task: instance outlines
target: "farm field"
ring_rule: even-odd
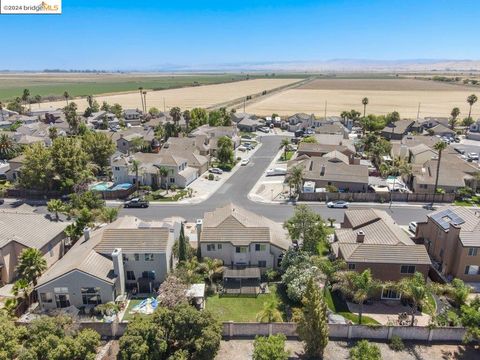
[[[452,108],[456,106],[461,109],[460,119],[468,114],[467,96],[478,90],[467,86],[451,85],[439,82],[410,79],[318,79],[301,87],[284,91],[247,106],[246,111],[260,115],[266,115],[277,113],[284,116],[299,112],[312,113],[322,117],[325,109],[325,102],[327,102],[327,115],[339,115],[342,111],[353,109],[363,112],[361,101],[364,96],[370,98],[366,113],[383,114],[396,110],[403,117],[416,118],[419,101],[421,103],[420,116],[449,116]],[[473,106],[472,117],[480,117],[480,106]]]
[[[253,79],[213,85],[195,86],[166,90],[152,91],[147,91],[147,108],[156,107],[163,111],[165,101],[165,107],[167,111],[172,107],[177,106],[183,109],[190,109],[194,107],[208,107],[231,100],[253,94],[272,89],[297,82],[302,80],[298,78],[270,79]],[[101,104],[104,100],[110,104],[119,103],[124,108],[141,108],[141,99],[138,91],[127,93],[95,96],[95,99]],[[65,101],[55,101],[39,104],[43,108],[57,108],[65,106]],[[74,99],[80,111],[84,110],[87,105],[86,99]]]

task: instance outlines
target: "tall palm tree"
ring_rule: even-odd
[[[141,163],[140,161],[134,159],[132,162],[131,166],[131,170],[135,173],[135,177],[136,191],[138,191],[139,187],[138,175]]]
[[[119,210],[118,208],[110,207],[103,207],[100,214],[100,218],[103,222],[110,223],[111,223],[116,220],[118,216]]]
[[[55,214],[55,218],[57,222],[59,219],[59,213],[64,211],[65,207],[63,202],[61,200],[57,199],[51,199],[47,204],[47,210],[50,212]]]
[[[63,93],[63,97],[65,98],[67,106],[68,106],[68,100],[70,97],[69,93],[66,91]]]
[[[281,313],[278,309],[278,305],[276,301],[273,299],[271,299],[263,303],[263,309],[258,313],[256,317],[257,321],[265,323],[279,322],[283,322],[282,314]]]
[[[145,109],[143,95],[143,87],[139,87],[138,89],[140,93],[142,107],[142,111],[145,111]]]
[[[366,115],[366,106],[368,105],[369,101],[370,100],[366,97],[365,96],[362,100],[362,103],[364,107],[364,112],[363,117],[367,116]]]
[[[337,273],[336,278],[337,282],[335,283],[334,288],[339,290],[344,294],[353,298],[353,300],[359,304],[359,324],[362,324],[363,303],[375,295],[381,287],[382,285],[378,280],[373,279],[370,269],[366,269],[361,274],[354,271],[342,271]]]
[[[180,119],[181,119],[181,111],[179,107],[172,107],[170,111],[170,116],[172,117],[174,124],[178,127]]]
[[[471,118],[471,114],[472,106],[476,103],[478,99],[476,95],[474,94],[471,95],[467,97],[467,102],[469,105],[469,111],[468,118]]]
[[[47,264],[44,258],[42,253],[38,249],[34,248],[29,248],[22,250],[20,255],[16,270],[20,278],[24,279],[35,286],[36,286],[38,277],[47,269]]]
[[[281,147],[283,147],[284,151],[284,159],[286,162],[287,158],[287,151],[290,144],[290,142],[288,138],[283,138],[281,142]]]
[[[32,291],[31,285],[30,284],[27,280],[23,279],[18,279],[14,284],[12,288],[12,294],[16,297],[18,297],[21,292],[27,305],[31,304],[30,303],[30,295]]]
[[[413,303],[411,315],[411,326],[413,326],[415,318],[415,313],[420,305],[423,309],[424,308],[429,306],[428,298],[428,294],[432,292],[431,288],[427,284],[422,273],[416,272],[413,276],[403,277],[399,282],[396,287],[403,297],[410,299]]]
[[[300,189],[302,185],[303,179],[303,171],[304,171],[303,167],[299,166],[294,166],[290,171],[288,178],[289,178],[289,184],[291,184],[295,189],[295,193],[298,195],[300,193]]]
[[[24,89],[23,91],[22,98],[21,98],[25,105],[26,105],[30,98],[30,93],[29,89]]]
[[[183,117],[185,120],[187,133],[189,130],[189,124],[191,119],[191,115],[189,110],[188,109],[183,112]]]
[[[437,164],[435,181],[434,190],[434,194],[432,200],[431,206],[433,209],[436,194],[437,194],[438,181],[439,177],[440,168],[442,152],[447,146],[447,145],[448,144],[443,141],[439,141],[434,145],[434,149],[438,152],[438,159]]]
[[[165,182],[165,185],[167,193],[168,193],[168,182],[167,178],[169,174],[169,169],[163,166],[161,166],[158,171],[161,178],[161,184],[162,186]]]
[[[15,156],[16,153],[18,148],[17,145],[13,139],[11,138],[6,134],[0,134],[0,159],[5,160],[11,159],[11,158]]]
[[[460,114],[460,110],[458,107],[454,107],[451,112],[451,120],[450,118],[449,123],[450,125],[452,130],[453,130],[457,121],[457,118]]]
[[[213,278],[214,276],[222,273],[223,271],[223,263],[222,261],[218,259],[214,259],[207,257],[205,257],[199,265],[199,267],[204,274],[206,279],[211,286],[213,283]]]

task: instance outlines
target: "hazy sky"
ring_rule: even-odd
[[[416,59],[480,59],[479,36],[480,0],[348,0],[326,1],[278,0],[274,1],[256,0],[191,1],[185,0],[158,1],[63,0],[63,15],[0,15],[0,69],[42,69],[46,68],[79,69],[89,68],[104,69],[156,69],[166,64],[193,65],[281,61],[308,61],[338,59],[376,59],[383,60]]]

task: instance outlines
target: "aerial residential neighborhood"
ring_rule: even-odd
[[[480,7],[472,1],[442,2],[344,2],[142,2],[141,6],[119,2],[92,3],[55,0],[40,3],[13,0],[1,5],[0,18],[5,54],[0,61],[0,360],[134,360],[441,359],[479,359],[480,353],[480,53],[475,45]],[[47,45],[33,41],[32,35],[53,41]]]

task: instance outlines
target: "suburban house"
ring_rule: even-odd
[[[197,229],[199,233],[199,244],[202,256],[223,260],[224,265],[231,267],[257,267],[263,270],[270,268],[278,268],[284,253],[291,244],[286,231],[280,223],[276,223],[269,219],[246,210],[234,204],[228,204],[211,212],[205,213],[203,221],[197,221]]]
[[[151,146],[154,141],[155,137],[153,128],[148,127],[134,127],[118,132],[114,132],[108,131],[107,134],[109,134],[114,142],[115,142],[118,150],[123,153],[127,154],[130,152],[140,150],[135,148],[139,146],[144,146],[146,147]]]
[[[321,123],[320,126],[316,127],[315,130],[315,134],[320,134],[341,135],[344,139],[348,139],[348,135],[349,131],[339,122],[336,122],[331,124],[329,123]]]
[[[391,143],[392,146],[391,153],[392,158],[399,157],[409,160],[410,156],[410,150],[419,145],[423,145],[433,150],[435,144],[442,139],[438,137],[434,136],[405,135],[400,141],[396,140],[392,140]],[[423,148],[419,148],[413,151],[416,152],[420,151]],[[423,149],[427,149],[424,146]]]
[[[230,114],[232,122],[233,122],[237,124],[243,120],[248,118],[256,120],[257,119],[256,115],[242,112],[235,112]]]
[[[395,122],[387,124],[381,132],[381,136],[386,139],[393,140],[400,140],[407,134],[412,131],[412,127],[416,121],[413,120],[404,119]]]
[[[350,163],[358,163],[355,158],[356,153],[354,148],[346,141],[346,145],[341,145],[342,143],[340,141],[340,145],[317,143],[312,143],[300,142],[297,149],[297,156],[306,155],[310,157],[321,157],[330,152],[335,151],[339,152],[347,156]]]
[[[128,156],[120,156],[113,159],[111,164],[113,178],[115,183],[129,183],[136,184],[137,182],[141,185],[151,186],[152,188],[169,187],[173,185],[180,188],[185,188],[199,176],[199,169],[188,166],[187,159],[179,156],[168,153],[144,153],[138,152]],[[133,160],[139,161],[138,178],[137,180],[137,174],[133,168]],[[160,168],[166,168],[168,171],[168,176],[163,178],[160,174]]]
[[[426,248],[432,260],[435,269],[448,279],[459,278],[466,282],[480,282],[480,214],[477,210],[473,210],[463,207],[447,206],[439,209],[427,215],[427,221],[418,223],[417,227],[416,236],[419,240],[423,240]]]
[[[423,164],[432,159],[438,157],[438,152],[436,151],[424,144],[420,144],[413,147],[409,148],[408,161],[409,163],[416,164]]]
[[[428,129],[428,132],[432,135],[437,135],[443,137],[454,137],[456,134],[456,132],[449,127],[445,125],[441,124],[439,124],[435,126]]]
[[[245,118],[238,122],[237,124],[237,128],[241,131],[249,132],[253,132],[264,125],[263,123],[256,119],[252,118]]]
[[[229,137],[232,140],[234,148],[235,149],[240,145],[241,139],[238,134],[238,130],[236,125],[232,126],[218,126],[214,127],[207,125],[202,125],[191,132],[190,136],[206,135],[208,138],[210,146],[210,150],[212,155],[216,152],[218,139],[225,136]]]
[[[99,111],[93,113],[86,119],[87,123],[88,124],[89,124],[95,128],[101,127],[104,124],[105,120],[108,126],[108,127],[117,126],[118,126],[120,122],[113,113],[105,111]]]
[[[424,117],[423,119],[419,119],[419,122],[424,129],[429,129],[434,127],[440,124],[448,127],[450,118],[448,117]]]
[[[11,182],[16,182],[19,178],[19,177],[23,163],[25,160],[25,155],[21,154],[9,160],[8,159],[9,168],[5,173],[6,179]]]
[[[361,272],[367,269],[371,269],[373,277],[383,281],[397,281],[406,276],[410,276],[416,272],[420,272],[427,278],[431,262],[424,245],[413,242],[403,229],[401,229],[385,211],[376,209],[362,209],[360,210],[346,210],[344,216],[344,220],[340,228],[335,231],[334,241],[331,246],[336,257],[345,261],[349,270]],[[381,299],[399,299],[400,295],[391,290],[383,289],[381,295]]]
[[[442,154],[440,170],[438,183],[438,187],[449,193],[455,192],[460,188],[467,186],[471,186],[474,180],[474,174],[479,171],[478,165],[464,161],[457,156],[449,147]],[[412,175],[409,181],[411,189],[416,193],[431,194],[434,192],[435,181],[437,171],[438,157],[434,157],[422,164],[412,164]]]
[[[126,124],[135,125],[139,125],[141,124],[143,112],[138,109],[125,109],[123,113],[123,116]]]
[[[48,215],[36,213],[33,208],[27,205],[22,205],[16,209],[4,208],[0,209],[0,284],[5,284],[14,281],[16,277],[16,273],[15,269],[18,263],[19,257],[22,250],[29,248],[34,248],[40,250],[46,260],[48,268],[64,255],[65,237],[64,230],[70,222],[54,221]]]
[[[315,188],[321,188],[325,189],[328,186],[333,186],[337,189],[346,192],[367,192],[369,183],[368,179],[369,171],[368,166],[364,165],[354,165],[350,164],[346,155],[338,151],[333,151],[321,157],[314,156],[310,157],[306,155],[299,156],[287,163],[287,173],[289,173],[293,167],[299,166],[303,168],[303,181],[315,183]]]
[[[470,126],[466,137],[469,139],[476,140],[480,140],[480,119],[478,119],[471,125]]]
[[[135,217],[129,216],[123,216],[112,223],[95,230],[86,229],[83,236],[64,257],[42,275],[39,279],[36,288],[39,298],[40,307],[44,310],[74,306],[78,308],[85,307],[93,307],[99,304],[114,301],[120,296],[125,295],[130,289],[140,293],[152,293],[158,288],[174,265],[174,260],[172,249],[180,230],[180,223],[178,219],[168,219],[158,222],[145,222]]]
[[[308,128],[313,126],[313,122],[315,121],[315,117],[314,114],[309,115],[304,113],[298,113],[291,116],[287,118],[288,126],[288,130],[292,132],[294,132],[298,130]]]
[[[190,151],[206,157],[210,157],[210,142],[209,138],[205,135],[198,135],[193,137],[170,137],[165,143],[161,149],[165,150],[167,149],[173,151]]]

